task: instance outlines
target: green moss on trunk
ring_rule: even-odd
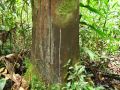
[[[59,15],[65,16],[70,13],[76,10],[78,6],[77,7],[78,3],[77,1],[79,0],[62,0],[62,2],[58,5],[56,13]]]
[[[55,23],[59,26],[65,27],[68,23],[69,25],[69,22],[73,19],[74,15],[74,13],[78,8],[78,0],[62,0],[57,6],[55,13],[56,13],[57,17],[56,18],[56,22]]]

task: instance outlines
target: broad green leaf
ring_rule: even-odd
[[[90,4],[90,0],[87,0],[87,4],[89,5]]]
[[[91,60],[95,60],[96,57],[98,57],[97,54],[96,54],[92,51],[86,47],[83,47],[84,51],[88,54]]]
[[[3,89],[6,83],[6,80],[4,79],[0,79],[0,90],[4,90]]]
[[[83,66],[78,70],[78,74],[80,74],[85,71],[85,66]]]
[[[100,11],[94,8],[89,5],[85,5],[82,3],[80,3],[80,6],[86,8],[92,12],[96,13],[97,14],[102,15]]]
[[[80,22],[80,24],[86,25],[98,33],[100,36],[105,37],[107,36],[105,33],[91,25],[86,23],[87,22]]]
[[[5,6],[1,3],[0,2],[0,7],[4,10],[5,10]]]
[[[109,0],[104,0],[104,2],[107,6],[109,2]]]
[[[117,2],[113,4],[112,8],[113,8],[119,3]]]

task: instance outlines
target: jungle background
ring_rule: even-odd
[[[69,71],[66,73],[70,75],[67,78],[67,82],[63,84],[47,84],[43,82],[37,74],[37,71],[36,71],[34,66],[31,61],[31,56],[32,32],[32,14],[31,1],[29,0],[1,0],[0,3],[0,60],[2,60],[4,56],[5,56],[9,58],[10,54],[17,53],[17,59],[22,57],[22,67],[18,67],[18,72],[19,74],[13,78],[10,77],[10,74],[8,74],[9,68],[6,69],[4,63],[0,63],[0,90],[33,90],[120,90],[120,35],[120,20],[119,22],[120,16],[120,1],[118,0],[80,0],[79,9],[80,20],[79,21],[79,37],[80,57],[79,62],[74,65],[70,66],[70,60],[66,63],[64,67],[69,67]],[[20,85],[20,80],[16,81],[18,77],[19,76],[20,79],[26,83],[21,86]],[[20,89],[16,86],[19,86]],[[21,57],[18,56],[21,55]]]

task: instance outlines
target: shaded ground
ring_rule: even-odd
[[[104,60],[103,62],[99,61],[96,62],[84,61],[84,65],[85,63],[87,73],[89,73],[89,75],[87,75],[89,79],[89,82],[92,81],[97,85],[101,85],[105,87],[107,90],[112,90],[110,89],[116,90],[120,90],[120,66],[119,68],[120,62],[120,57],[118,56],[113,56],[109,58],[108,59],[106,62]]]
[[[83,62],[83,63],[85,66],[86,72],[86,76],[88,76],[84,79],[88,82],[92,84],[95,84],[95,86],[100,86],[102,85],[107,90],[120,90],[120,66],[119,68],[120,64],[120,57],[118,56],[112,56],[108,58],[107,58],[106,62],[105,60],[101,61],[92,61],[85,59]],[[3,78],[6,80],[6,84],[5,85],[4,90],[11,90],[11,87],[13,90],[17,90],[18,88],[22,88],[22,90],[30,90],[29,87],[29,85],[27,81],[23,78],[23,74],[24,74],[26,70],[25,69],[27,68],[24,63],[24,57],[23,59],[24,55],[19,53],[18,54],[14,55],[16,54],[11,54],[4,56],[0,57],[0,61],[2,64],[0,66],[0,73],[1,77],[0,79]],[[13,61],[10,61],[11,56]],[[11,63],[14,63],[14,68],[13,65]],[[15,62],[14,60],[15,58]],[[9,64],[9,68],[8,66]],[[12,69],[13,68],[15,69]]]

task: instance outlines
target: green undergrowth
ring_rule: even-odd
[[[27,80],[30,85],[30,87],[31,89],[29,90],[46,90],[45,84],[41,81],[43,80],[39,80],[41,79],[39,78],[33,65],[30,61],[30,59],[26,58],[25,62],[26,64],[27,70],[24,76],[26,80]]]
[[[93,85],[95,84],[85,80],[86,77],[87,79],[87,74],[85,70],[85,66],[84,66],[79,63],[75,64],[74,66],[70,66],[69,68],[70,72],[69,70],[68,73],[69,75],[67,79],[69,81],[63,85],[60,84],[46,85],[45,84],[42,80],[42,78],[40,81],[40,79],[36,73],[36,70],[35,70],[33,65],[32,64],[29,59],[26,59],[25,61],[27,69],[27,71],[24,76],[27,81],[28,81],[31,87],[31,89],[29,90],[104,90],[104,88],[100,86],[95,87],[97,86]],[[69,63],[68,64],[69,66]]]

